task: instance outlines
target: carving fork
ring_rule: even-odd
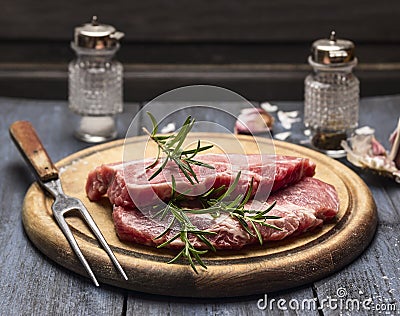
[[[50,194],[54,198],[54,202],[52,206],[53,216],[70,244],[72,248],[96,286],[100,286],[87,261],[83,255],[63,215],[70,211],[75,210],[79,211],[83,218],[99,241],[117,269],[126,280],[128,279],[124,271],[106,241],[101,232],[84,205],[79,199],[65,195],[62,189],[58,171],[52,162],[30,122],[26,121],[17,121],[10,126],[10,135],[22,155],[29,165],[33,167],[36,176],[42,188]]]

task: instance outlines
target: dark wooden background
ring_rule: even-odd
[[[303,79],[311,71],[306,61],[312,40],[328,36],[333,28],[340,37],[355,41],[359,63],[355,73],[360,79],[362,96],[400,93],[400,2],[395,0],[373,1],[358,1],[338,0],[334,2],[311,0],[250,1],[216,0],[191,1],[187,0],[164,1],[160,0],[101,1],[83,0],[55,1],[51,0],[16,0],[3,2],[0,14],[0,95],[7,96],[59,99],[67,99],[67,64],[75,56],[69,47],[74,27],[90,20],[92,15],[98,15],[101,21],[127,33],[117,57],[125,66],[125,101],[149,100],[170,89],[189,84],[213,84],[229,88],[252,100],[303,100]]]

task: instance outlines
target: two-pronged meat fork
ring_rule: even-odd
[[[13,140],[28,164],[32,166],[39,182],[42,187],[54,198],[54,202],[52,206],[53,216],[79,259],[97,287],[99,284],[87,261],[83,255],[64,217],[67,212],[74,210],[79,211],[83,218],[90,228],[111,259],[115,266],[126,280],[128,279],[125,273],[106,241],[99,229],[84,205],[79,199],[65,195],[62,188],[57,168],[53,164],[40,140],[31,124],[26,121],[17,121],[10,126],[10,135]]]

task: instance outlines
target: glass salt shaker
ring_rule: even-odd
[[[113,26],[104,24],[99,24],[95,15],[91,22],[75,28],[74,41],[70,43],[72,48],[76,53],[76,59],[70,62],[69,67],[69,106],[70,110],[79,115],[80,119],[74,134],[78,139],[92,143],[97,143],[107,141],[116,138],[117,134],[115,119],[115,115],[123,110],[122,96],[123,78],[123,68],[121,63],[113,59],[114,55],[119,48],[119,41],[124,35],[124,33],[116,31]]]
[[[309,64],[313,67],[313,73],[306,77],[305,84],[304,125],[311,131],[311,143],[314,148],[334,158],[344,157],[346,154],[341,145],[341,141],[347,139],[358,125],[359,97],[359,81],[352,71],[357,63],[357,59],[354,54],[355,47],[352,41],[341,39],[337,39],[333,30],[329,39],[321,39],[316,41],[312,44],[311,55],[308,59]]]

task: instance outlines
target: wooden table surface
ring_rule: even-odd
[[[9,138],[7,127],[16,120],[28,120],[32,122],[53,160],[57,161],[72,153],[91,146],[74,139],[72,125],[77,118],[68,111],[67,101],[49,101],[0,98],[0,155],[1,159],[0,166],[2,178],[0,185],[0,299],[0,315],[230,315],[323,315],[355,314],[358,307],[357,315],[376,315],[381,310],[383,315],[400,315],[400,184],[368,174],[360,174],[370,189],[378,207],[379,223],[375,237],[370,246],[357,260],[339,272],[317,282],[291,290],[250,296],[219,299],[194,299],[159,296],[124,290],[103,284],[97,289],[88,278],[82,277],[61,267],[40,253],[25,235],[21,220],[22,202],[27,189],[34,180],[32,175]],[[376,136],[388,148],[387,137],[394,127],[400,114],[400,96],[386,96],[362,99],[360,107],[360,126],[368,125],[376,129]],[[124,136],[131,120],[140,108],[140,104],[126,104],[124,114],[118,117],[120,138]],[[295,123],[292,127],[292,134],[288,141],[298,143],[304,140],[302,123]],[[274,102],[282,110],[302,110],[304,103],[300,102]],[[278,120],[274,132],[285,131]],[[317,305],[321,309],[312,309],[314,300]]]

